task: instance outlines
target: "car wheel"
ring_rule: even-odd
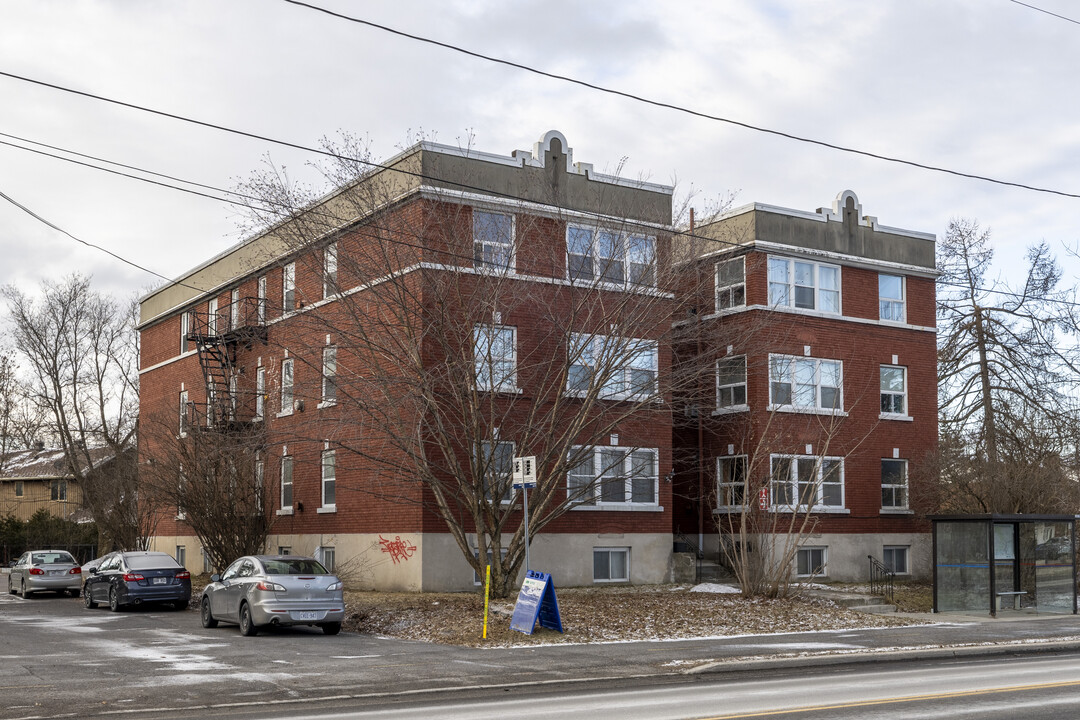
[[[250,609],[246,602],[241,605],[239,614],[240,624],[240,631],[245,636],[254,636],[258,634],[258,628],[253,621]]]
[[[325,635],[336,635],[340,632],[342,625],[340,622],[335,622],[333,623],[324,623],[321,627]]]
[[[23,580],[20,585],[21,585],[21,595],[22,595],[24,599],[29,597],[29,593],[26,589],[25,580]]]
[[[213,617],[210,605],[210,601],[208,597],[203,597],[201,601],[201,606],[200,610],[202,626],[205,628],[214,628],[218,626],[218,621]]]
[[[93,600],[92,597],[89,586],[85,586],[83,590],[83,595],[84,603],[85,607],[89,609],[93,609],[97,607],[98,603]]]
[[[17,593],[13,585],[10,577],[9,576],[8,588],[8,592],[13,595]]]
[[[120,612],[121,606],[116,591],[115,587],[110,587],[108,599],[110,612]]]

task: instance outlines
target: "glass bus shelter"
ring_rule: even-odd
[[[933,599],[935,612],[987,612],[996,618],[998,611],[1013,611],[1064,614],[1077,614],[1075,533],[1077,516],[1003,515],[983,515],[930,516],[933,526]]]

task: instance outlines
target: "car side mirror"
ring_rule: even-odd
[[[222,581],[221,580],[221,576],[218,574],[212,574],[210,577],[210,582],[214,583]]]
[[[99,573],[99,570],[97,566],[89,568],[89,573],[95,575]]]

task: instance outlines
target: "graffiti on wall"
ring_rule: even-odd
[[[384,538],[380,535],[379,542],[383,553],[388,553],[393,563],[398,564],[399,562],[406,561],[415,554],[417,547],[408,543],[397,536],[392,540]]]

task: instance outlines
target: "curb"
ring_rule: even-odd
[[[849,652],[800,655],[795,657],[774,657],[736,658],[712,662],[682,671],[685,675],[706,674],[716,674],[774,669],[797,669],[821,666],[835,666],[857,663],[875,663],[922,660],[1050,653],[1080,650],[1080,637],[1074,639],[1042,642],[1022,641],[1004,643],[873,650],[861,650]]]

